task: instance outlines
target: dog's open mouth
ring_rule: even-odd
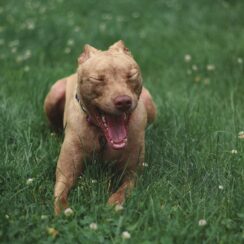
[[[128,128],[129,115],[125,113],[123,113],[119,115],[114,115],[105,113],[100,110],[97,110],[96,114],[95,112],[95,117],[97,122],[99,126],[102,130],[109,144],[113,149],[118,150],[124,148],[127,144],[127,132]]]

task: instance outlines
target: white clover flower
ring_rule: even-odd
[[[29,72],[30,71],[30,67],[29,66],[25,66],[24,68],[24,72]]]
[[[66,217],[70,217],[70,216],[74,215],[74,211],[70,208],[66,208],[64,211],[64,213]]]
[[[75,32],[79,32],[80,31],[80,27],[79,26],[75,26],[74,30]]]
[[[207,225],[207,221],[204,219],[200,219],[198,223],[199,226],[206,226]]]
[[[210,79],[209,78],[205,78],[204,80],[204,84],[207,85],[211,84],[210,83]]]
[[[232,150],[231,151],[232,154],[237,154],[238,152],[238,151],[234,149]]]
[[[237,61],[240,65],[241,64],[243,63],[243,59],[239,57],[238,56]]]
[[[25,60],[30,58],[32,55],[32,54],[31,50],[27,49],[29,50],[26,50],[23,56]]]
[[[5,216],[6,219],[9,219],[9,215],[7,213]]]
[[[100,23],[99,28],[100,31],[103,32],[105,31],[107,27],[106,24],[107,23]]]
[[[193,74],[192,73],[192,72],[189,68],[187,71],[188,76],[189,75]]]
[[[65,47],[64,53],[69,54],[71,52],[71,48],[67,47],[66,49]]]
[[[219,185],[218,187],[221,191],[222,190],[224,189],[223,185]]]
[[[46,215],[41,215],[41,220],[49,219],[48,218],[48,216]]]
[[[102,17],[102,19],[107,20],[111,20],[112,19],[112,15],[110,14],[103,14]]]
[[[140,17],[140,13],[138,12],[133,12],[132,15],[133,19],[134,17],[135,19]]]
[[[96,179],[92,179],[91,182],[92,183],[94,184],[98,182],[97,181]]]
[[[16,57],[16,61],[17,63],[21,63],[24,59],[22,55],[20,55]]]
[[[215,69],[215,65],[213,64],[208,64],[206,67],[207,70],[210,71],[216,70]]]
[[[140,30],[139,37],[142,39],[146,38],[147,34],[146,31],[142,30],[141,32]]]
[[[26,27],[28,30],[32,30],[35,29],[35,24],[33,20],[28,20],[26,23]]]
[[[121,235],[123,239],[130,239],[131,237],[130,233],[127,231],[122,232],[122,235]]]
[[[68,47],[69,46],[73,46],[74,44],[74,40],[73,39],[69,39],[67,42]]]
[[[185,62],[188,63],[190,62],[192,58],[190,54],[186,54],[184,57]]]
[[[35,178],[29,178],[28,180],[27,178],[26,185],[31,185],[33,183],[34,179]]]
[[[124,209],[122,205],[121,204],[117,204],[115,207],[115,211],[118,212],[123,210]]]
[[[32,55],[31,49],[30,51],[29,49],[24,52],[26,53],[23,53],[23,54],[16,57],[16,61],[17,63],[21,63],[21,62],[26,60],[30,58]]]
[[[19,46],[19,40],[14,40],[8,43],[10,44],[7,46],[11,47],[9,48]]]
[[[239,132],[238,137],[240,139],[244,139],[244,131],[240,131],[242,132]]]
[[[193,71],[197,71],[198,69],[197,65],[192,65],[192,69]]]
[[[201,77],[200,76],[196,76],[195,78],[195,82],[200,82],[201,81]]]
[[[116,21],[121,22],[122,22],[126,19],[122,16],[117,16],[116,19]]]
[[[144,162],[142,164],[143,167],[148,167],[148,163]]]
[[[12,49],[11,47],[11,52],[14,53],[16,53],[17,49],[18,48],[14,47]]]
[[[52,227],[48,227],[47,230],[48,234],[52,236],[54,239],[59,233],[56,229]]]
[[[40,6],[39,12],[40,14],[44,14],[46,11],[46,7],[42,6],[41,8]]]
[[[92,223],[89,225],[90,229],[95,230],[99,229],[98,228],[97,224],[96,223]]]

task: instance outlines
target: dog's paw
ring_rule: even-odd
[[[66,198],[55,198],[54,205],[54,212],[56,216],[60,215],[62,212],[64,210],[68,208],[68,203]]]
[[[108,204],[111,205],[123,205],[123,204],[125,200],[125,198],[124,194],[119,192],[119,193],[117,192],[113,194],[112,194],[108,200]]]

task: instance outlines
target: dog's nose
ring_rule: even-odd
[[[123,96],[117,96],[114,100],[115,107],[119,110],[124,112],[130,109],[132,105],[132,100],[129,96],[125,95],[121,95]]]

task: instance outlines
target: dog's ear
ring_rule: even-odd
[[[115,43],[109,47],[109,50],[113,51],[122,52],[131,56],[132,56],[128,48],[127,48],[122,40],[119,40],[119,41]]]
[[[83,53],[79,56],[78,60],[78,64],[80,65],[86,61],[96,53],[100,51],[95,48],[87,44],[84,47]]]

